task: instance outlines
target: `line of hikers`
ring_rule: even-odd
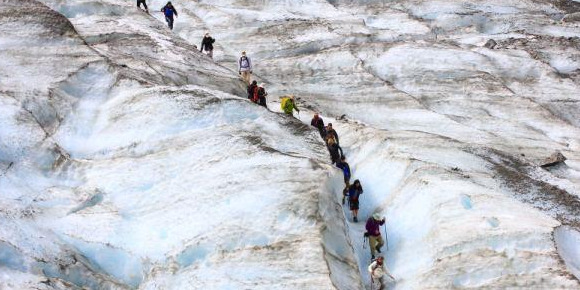
[[[325,142],[330,154],[331,164],[335,164],[342,171],[345,185],[343,192],[342,204],[344,205],[348,197],[349,207],[353,217],[353,222],[358,223],[359,200],[364,191],[358,178],[350,185],[351,173],[350,167],[346,160],[346,157],[339,143],[339,137],[331,122],[326,127],[323,120],[318,113],[315,113],[311,121],[311,125],[318,129],[320,136]],[[381,253],[381,249],[385,244],[380,231],[380,226],[385,225],[386,219],[375,212],[366,222],[363,244],[368,240],[371,256],[371,264],[367,267],[371,277],[371,281],[374,285],[375,280],[380,283],[380,290],[385,288],[384,275],[389,276],[392,280],[396,280],[389,272],[384,263],[384,259],[381,255],[375,259],[376,253]],[[242,51],[241,56],[238,60],[238,72],[244,82],[248,85],[247,92],[248,99],[261,106],[267,108],[265,84],[263,83],[258,84],[256,80],[250,82],[253,71],[252,61],[247,55],[246,51]],[[293,116],[293,111],[301,112],[296,105],[295,95],[281,97],[280,107],[285,114]],[[216,41],[206,32],[202,41],[200,52],[207,54],[211,58],[213,58],[213,43]],[[173,29],[173,15],[178,16],[177,11],[170,2],[168,2],[161,10],[164,14],[167,22],[170,29]],[[137,0],[138,7],[143,4],[146,12],[149,12],[145,0]]]
[[[338,135],[331,122],[325,127],[324,121],[317,112],[315,113],[311,121],[311,126],[317,128],[320,135],[325,142],[329,151],[332,163],[342,170],[345,186],[343,193],[342,203],[344,206],[348,197],[349,208],[352,214],[354,223],[358,223],[358,216],[360,196],[364,193],[360,180],[357,179],[350,185],[351,174],[351,170],[340,144]],[[385,275],[389,277],[394,281],[395,279],[390,273],[384,264],[384,258],[379,255],[375,260],[376,253],[381,253],[381,249],[386,244],[381,235],[380,227],[386,223],[386,219],[376,213],[367,219],[365,226],[366,231],[363,238],[363,245],[366,245],[366,240],[368,239],[372,263],[368,266],[368,270],[371,276],[371,285],[377,282],[381,285],[379,289],[384,289],[386,286],[384,279]],[[386,225],[385,227],[385,235],[386,233]]]

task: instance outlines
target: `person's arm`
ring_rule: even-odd
[[[334,135],[337,143],[339,144],[339,138],[337,133],[335,129],[334,131]]]
[[[385,273],[386,274],[394,281],[396,281],[395,277],[393,276],[385,265],[383,265],[383,269]]]
[[[202,42],[200,48],[200,52],[203,52],[205,41],[205,36],[202,40]]]
[[[250,58],[248,56],[247,59],[249,67],[249,72],[252,73],[252,68],[253,70],[252,66],[252,63]]]
[[[339,152],[340,150],[340,157],[344,156],[344,154],[342,148],[338,145],[338,141],[337,143],[337,145]]]
[[[238,61],[238,69],[240,75],[241,73],[241,68],[242,58],[240,57]]]
[[[176,9],[173,7],[173,12],[174,12],[176,17],[178,17],[178,13]]]

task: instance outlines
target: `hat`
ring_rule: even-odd
[[[242,51],[242,54],[245,55],[246,53],[246,51]]]
[[[265,85],[264,83],[261,83],[260,82],[259,87],[263,88]]]
[[[327,125],[332,127],[332,123],[327,123],[329,124]]]
[[[373,215],[373,219],[377,220],[381,220],[381,215],[378,213],[374,213]]]

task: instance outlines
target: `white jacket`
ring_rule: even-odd
[[[247,71],[251,71],[252,69],[252,63],[249,57],[246,56],[247,63],[246,61],[242,61],[243,56],[239,58],[238,63],[238,69],[240,72]]]
[[[384,265],[384,264],[379,266],[377,262],[378,261],[373,261],[368,267],[368,271],[374,279],[379,279],[385,275],[392,276],[388,270]],[[374,272],[373,270],[374,268]]]

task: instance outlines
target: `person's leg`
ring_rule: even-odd
[[[148,8],[146,2],[146,0],[142,0],[143,5],[146,11],[148,12]]]
[[[210,51],[209,49],[208,56],[213,59],[213,49],[211,49]]]
[[[174,19],[175,18],[171,17],[169,19],[169,27],[172,31],[174,23]]]
[[[384,244],[384,242],[382,238],[382,235],[378,235],[380,236],[377,236],[376,242],[377,244],[376,243],[376,248],[379,252]]]
[[[242,71],[242,78],[246,84],[250,84],[250,72],[248,71]]]
[[[376,237],[372,236],[369,236],[369,246],[372,258],[373,257],[375,257],[376,251],[375,246],[376,248]]]
[[[378,278],[380,287],[379,290],[381,290],[386,289],[385,280],[384,276],[380,277],[379,280]]]

